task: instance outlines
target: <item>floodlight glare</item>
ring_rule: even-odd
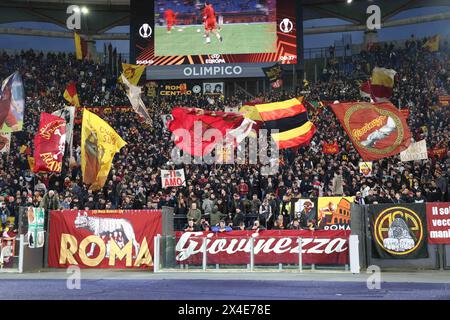
[[[83,7],[82,6],[81,11],[83,14],[88,14],[89,13],[89,9],[87,7]]]

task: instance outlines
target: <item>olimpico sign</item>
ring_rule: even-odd
[[[273,65],[273,63],[251,63],[229,64],[223,64],[207,64],[203,65],[199,64],[189,65],[161,66],[147,66],[146,71],[146,76],[147,80],[171,80],[175,79],[180,80],[208,79],[215,78],[235,78],[244,77],[248,78],[257,77],[266,77],[262,69],[263,68]]]
[[[192,66],[185,67],[183,71],[184,75],[188,77],[203,76],[212,76],[216,77],[227,76],[238,76],[242,74],[243,70],[242,66],[237,65],[235,66]]]

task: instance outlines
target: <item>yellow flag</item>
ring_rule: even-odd
[[[35,161],[34,157],[28,156],[27,158],[30,170],[33,170],[34,169]]]
[[[91,185],[91,190],[99,190],[104,186],[111,167],[114,156],[126,143],[109,124],[96,115],[85,109],[83,111],[81,144],[81,166],[83,177],[83,182]]]
[[[435,35],[427,41],[424,45],[424,47],[428,49],[430,52],[434,52],[439,51],[440,35]]]
[[[122,63],[122,67],[123,71],[122,73],[128,80],[131,84],[136,85],[137,85],[141,77],[141,76],[145,69],[145,65],[136,65],[124,63]],[[120,76],[118,80],[121,84],[122,81]]]
[[[262,121],[262,119],[260,115],[258,110],[257,110],[256,106],[251,106],[245,105],[239,109],[239,112],[243,114],[244,117],[255,121]]]

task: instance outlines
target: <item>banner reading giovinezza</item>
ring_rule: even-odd
[[[116,268],[120,269],[133,268],[153,269],[154,236],[161,233],[162,228],[161,219],[161,211],[147,210],[91,210],[87,211],[75,210],[50,211],[50,228],[48,258],[48,267],[66,267],[74,265],[84,268]]]
[[[369,206],[369,215],[371,223],[372,237],[372,257],[386,259],[415,259],[428,257],[426,234],[427,225],[425,215],[425,204],[382,204]]]
[[[443,202],[441,203],[427,203],[426,206],[427,223],[428,229],[428,243],[433,244],[450,244],[450,202]]]
[[[251,231],[234,231],[221,233],[199,232],[177,232],[176,259],[179,264],[201,265],[203,256],[202,245],[205,237],[209,240],[206,247],[208,264],[250,264],[251,237],[254,239],[254,263],[263,265],[283,263],[288,264],[298,264],[299,258],[299,250],[298,239],[302,238],[302,264],[344,265],[349,262],[348,238],[350,233],[346,231],[337,231],[279,230],[265,230],[258,233]]]

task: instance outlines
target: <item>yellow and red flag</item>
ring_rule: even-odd
[[[112,165],[112,162],[115,155],[126,143],[108,123],[95,114],[90,112],[86,109],[83,110],[81,146],[81,166],[83,178],[83,182],[91,186],[91,190],[98,190],[103,188]]]
[[[77,92],[76,85],[74,82],[70,82],[67,86],[65,91],[63,95],[66,100],[72,105],[78,108],[79,106],[80,108],[80,104]]]
[[[76,59],[78,60],[82,60],[88,57],[88,50],[87,41],[82,38],[79,34],[75,32],[74,35],[75,49],[76,55]]]
[[[360,88],[361,95],[364,97],[368,97],[372,98],[376,102],[382,102],[389,101],[389,99],[392,95],[396,72],[396,70],[376,67],[372,70],[372,75],[370,80],[362,84]]]

